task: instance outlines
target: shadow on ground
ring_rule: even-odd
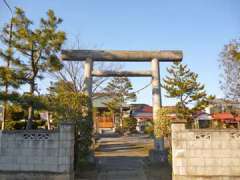
[[[144,147],[136,147],[135,145],[127,143],[124,144],[111,144],[101,145],[97,148],[96,149],[95,151],[98,152],[107,152],[116,151],[125,150],[129,150],[140,149]]]

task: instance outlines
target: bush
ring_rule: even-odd
[[[151,136],[154,136],[154,126],[152,121],[148,121],[148,122],[144,129],[144,133],[145,133]]]
[[[6,119],[7,118],[8,120],[12,120],[17,121],[23,119],[24,119],[24,112],[22,108],[20,106],[16,105],[9,105],[8,108]]]
[[[5,130],[16,130],[25,129],[26,125],[26,122],[24,121],[6,121],[5,124]]]
[[[168,162],[171,166],[172,164],[172,151],[171,147],[168,151]]]
[[[136,118],[130,117],[126,117],[128,118],[124,118],[123,121],[123,126],[124,130],[131,132],[131,133],[136,132],[137,120]]]
[[[5,128],[5,130],[18,130],[25,129],[26,127],[27,122],[25,121],[6,121]],[[37,120],[39,121],[33,121],[33,129],[38,129],[38,127],[45,125],[45,121]]]
[[[116,127],[115,130],[115,132],[119,134],[119,135],[123,135],[124,134],[124,130],[120,127]]]

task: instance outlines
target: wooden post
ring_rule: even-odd
[[[151,62],[152,68],[152,95],[153,113],[153,121],[154,123],[158,121],[158,113],[160,109],[161,105],[160,88],[160,76],[159,63],[158,59],[154,58],[156,59],[152,59],[152,64]],[[155,149],[161,151],[165,150],[164,149],[164,143],[163,138],[159,139],[156,139],[155,137]],[[155,132],[155,129],[154,130]]]

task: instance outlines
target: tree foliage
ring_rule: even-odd
[[[15,49],[13,45],[15,42],[15,38],[14,33],[16,29],[14,27],[13,18],[11,18],[10,22],[5,25],[2,30],[0,35],[0,39],[2,46],[3,44],[4,49],[0,49],[0,58],[3,62],[3,63],[0,67],[0,89],[3,89],[3,91],[5,95],[3,99],[0,99],[3,103],[3,110],[2,125],[2,129],[4,129],[7,111],[8,109],[8,103],[12,94],[11,90],[10,89],[14,88],[18,88],[21,82],[21,80],[23,76],[23,74],[20,67],[21,67],[21,63],[19,59],[15,57],[14,52],[15,54]]]
[[[137,120],[136,118],[132,117],[127,117],[123,119],[123,126],[124,130],[128,131],[132,133],[132,132],[136,132]]]
[[[119,112],[121,107],[126,103],[130,101],[135,101],[136,99],[136,94],[133,90],[133,88],[130,80],[126,77],[115,77],[110,81],[104,89],[104,92],[110,96],[112,100],[111,101],[107,103],[107,105],[110,110],[111,111],[115,112]]]
[[[198,74],[195,73],[190,70],[187,66],[180,63],[175,63],[169,68],[167,68],[168,75],[163,79],[164,83],[163,86],[166,91],[167,95],[166,96],[170,98],[174,98],[177,100],[176,107],[176,111],[178,118],[188,120],[190,123],[191,117],[192,115],[197,112],[205,108],[208,104],[208,100],[215,98],[212,96],[208,96],[205,90],[204,89],[204,85],[198,82]]]
[[[159,109],[158,114],[158,118],[154,123],[154,134],[156,138],[158,138],[169,137],[171,133],[171,120],[172,120],[170,116],[168,115],[173,112],[169,109],[165,107],[163,107]]]
[[[50,9],[47,13],[47,19],[41,18],[39,27],[33,26],[33,22],[28,18],[23,10],[16,7],[15,16],[13,20],[16,30],[14,34],[16,41],[14,42],[14,46],[25,58],[23,66],[24,71],[26,75],[24,79],[26,83],[30,85],[29,94],[33,96],[37,88],[37,80],[43,78],[43,73],[47,71],[55,71],[60,69],[61,65],[60,61],[58,57],[58,53],[61,49],[63,43],[65,39],[65,33],[58,30],[58,25],[62,23],[62,19],[56,17],[54,12]],[[29,107],[28,124],[28,128],[31,128],[34,109],[30,103]]]
[[[70,82],[66,84],[64,81],[59,81],[55,83],[49,88],[49,94],[47,98],[48,98],[49,104],[48,106],[50,111],[55,112],[56,112],[55,116],[57,120],[61,121],[65,121],[78,122],[85,117],[87,116],[86,111],[87,97],[82,93],[71,91],[73,90],[68,87],[72,86]]]
[[[77,164],[78,164],[90,155],[91,151],[92,139],[93,126],[92,121],[88,121],[87,107],[88,97],[84,93],[80,92],[75,92],[73,88],[71,88],[75,86],[70,82],[62,81],[60,80],[52,85],[49,89],[48,102],[49,111],[52,111],[56,123],[63,121],[74,122],[76,125],[76,138],[77,142],[75,147],[78,152],[76,157]]]

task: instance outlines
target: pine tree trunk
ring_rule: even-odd
[[[2,118],[2,123],[1,130],[4,130],[5,129],[5,125],[7,110],[7,105],[6,100],[3,104]]]
[[[32,129],[33,123],[33,116],[34,114],[33,103],[31,102],[28,109],[28,118],[27,125],[27,129]],[[30,85],[30,95],[33,96],[34,95],[34,91],[35,81],[33,80]]]
[[[2,116],[2,123],[1,130],[4,130],[5,128],[5,124],[7,113],[7,107],[8,103],[7,98],[4,98]],[[8,85],[6,85],[5,88],[5,95],[9,94],[8,93]]]

